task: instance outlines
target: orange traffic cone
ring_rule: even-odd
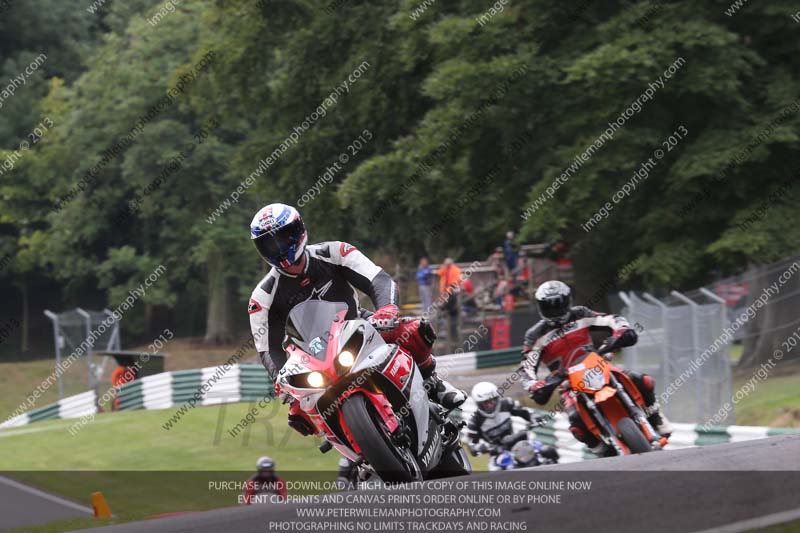
[[[101,492],[95,492],[91,494],[91,498],[94,511],[94,516],[97,518],[111,518],[112,514],[110,508]]]

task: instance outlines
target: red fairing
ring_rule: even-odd
[[[348,311],[344,310],[337,314],[338,322],[333,322],[330,330],[326,356],[324,361],[309,356],[295,345],[291,344],[287,347],[287,354],[289,358],[300,358],[304,366],[311,371],[317,371],[325,375],[332,384],[338,381],[339,377],[336,373],[333,361],[337,355],[336,348],[339,342],[341,327]],[[335,435],[314,407],[309,413],[301,409],[298,400],[290,401],[289,414],[300,415],[309,422],[312,427],[324,432],[330,436]],[[276,395],[279,396],[281,392],[281,387],[276,379],[275,386]]]
[[[386,427],[391,434],[397,429],[399,425],[393,409],[387,398],[381,394],[377,394],[362,388],[357,388],[352,390],[347,390],[339,397],[338,402],[342,402],[351,395],[358,393],[363,394],[373,405],[386,426]],[[361,455],[362,451],[353,437],[345,421],[343,412],[339,410],[340,425],[353,449],[355,451]]]
[[[289,414],[292,415],[297,415],[301,416],[307,420],[312,426],[316,426],[315,425],[310,418],[308,414],[301,409],[298,401],[293,401],[290,403]]]
[[[402,391],[410,382],[410,377],[413,367],[412,357],[401,348],[390,361],[383,370],[383,374],[398,387]]]
[[[343,378],[337,374],[334,362],[338,354],[338,349],[347,311],[344,310],[337,314],[337,320],[333,322],[326,339],[327,347],[324,360],[311,356],[293,344],[287,345],[288,360],[298,362],[304,370],[322,372],[329,384],[334,384]],[[300,402],[295,400],[290,404],[290,414],[299,415],[310,421],[312,426],[325,434],[343,454],[351,459],[351,453],[361,454],[360,449],[345,421],[342,411],[338,409],[338,420],[347,442],[344,448],[335,444],[340,440],[315,407],[306,406],[305,410],[300,408]],[[334,405],[339,406],[352,394],[362,394],[374,407],[389,432],[394,432],[399,426],[392,406],[383,394],[360,388],[348,388],[337,399]],[[416,357],[401,347],[381,371],[384,375],[401,389],[405,388],[413,369],[412,359],[417,362]],[[419,321],[403,322],[391,336],[398,341],[424,347],[422,351],[424,358],[432,361],[431,350],[419,333]]]

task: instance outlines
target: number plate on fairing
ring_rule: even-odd
[[[410,356],[401,350],[397,350],[396,354],[391,359],[382,372],[385,376],[397,386],[399,390],[404,390],[409,382],[413,366],[413,362]]]

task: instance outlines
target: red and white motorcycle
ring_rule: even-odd
[[[288,316],[284,346],[289,357],[277,377],[282,400],[288,401],[290,396],[298,400],[300,408],[308,415],[318,431],[328,442],[319,448],[325,452],[332,446],[360,466],[370,468],[385,482],[404,482],[471,473],[471,465],[459,441],[459,426],[448,418],[448,411],[430,401],[420,373],[409,353],[395,344],[387,344],[376,329],[365,319],[346,320],[348,308],[345,303],[309,300],[294,307]]]

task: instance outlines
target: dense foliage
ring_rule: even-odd
[[[728,16],[729,2],[610,1],[593,3],[511,0],[499,12],[488,0],[455,0],[422,5],[418,0],[323,1],[181,0],[172,13],[158,0],[34,0],[12,2],[0,18],[0,66],[4,80],[20,74],[41,52],[48,59],[0,108],[0,161],[14,154],[24,140],[36,141],[0,177],[0,257],[11,255],[0,284],[51,283],[66,300],[102,289],[114,301],[163,263],[168,273],[144,299],[149,309],[191,310],[191,321],[205,320],[208,341],[229,338],[243,300],[263,270],[248,243],[247,224],[258,207],[273,200],[296,204],[312,189],[301,209],[315,239],[349,239],[371,253],[388,252],[405,262],[420,254],[484,259],[508,229],[519,230],[521,242],[561,239],[570,245],[580,283],[600,283],[634,260],[638,270],[628,283],[641,287],[694,287],[720,274],[795,253],[800,243],[795,181],[799,173],[800,25],[791,18],[791,2],[751,2]],[[623,198],[615,195],[660,147],[666,152]],[[209,223],[209,218],[250,175],[254,180]],[[613,206],[587,230],[583,227],[609,201]],[[561,178],[557,190],[532,212],[530,208]],[[623,115],[622,125],[601,137]]]

